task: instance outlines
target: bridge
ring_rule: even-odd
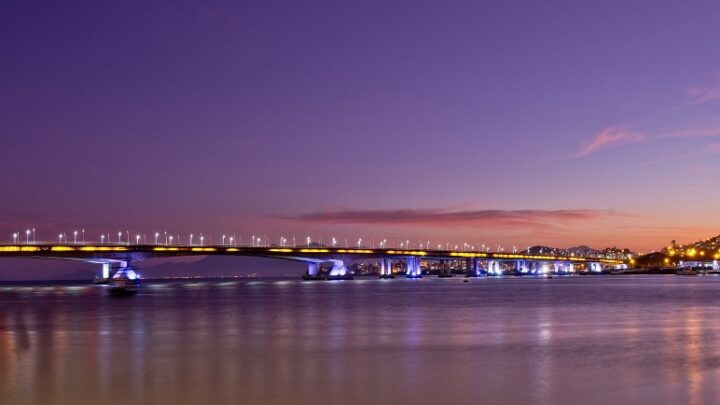
[[[259,257],[292,260],[308,263],[305,279],[347,279],[352,277],[346,266],[347,261],[360,260],[380,262],[380,278],[393,278],[398,271],[393,271],[394,266],[408,278],[420,278],[422,274],[422,264],[437,260],[440,276],[451,276],[449,262],[462,262],[466,276],[502,275],[507,269],[519,274],[573,274],[580,270],[598,273],[607,268],[627,268],[625,261],[614,258],[544,255],[466,250],[452,250],[372,248],[344,248],[321,246],[272,246],[268,247],[229,245],[202,245],[140,244],[68,243],[62,244],[29,242],[29,243],[0,244],[0,257],[71,260],[97,264],[101,266],[103,279],[108,279],[117,274],[134,274],[132,263],[146,259],[189,256],[230,256]]]

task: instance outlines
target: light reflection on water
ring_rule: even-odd
[[[720,303],[720,277],[577,277],[546,280],[509,278],[490,280],[378,280],[330,283],[289,280],[147,283],[137,297],[117,299],[107,296],[103,286],[0,286],[0,403],[249,403],[253,404],[476,403],[525,403],[592,404],[640,402],[704,404],[717,402],[720,360],[720,321],[715,314]]]

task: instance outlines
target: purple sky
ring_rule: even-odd
[[[41,240],[84,227],[93,238],[101,232],[151,233],[163,229],[184,235],[190,233],[284,236],[427,240],[512,245],[622,245],[637,249],[657,249],[672,240],[689,241],[720,233],[718,180],[720,145],[720,6],[717,1],[490,2],[366,1],[276,2],[272,1],[182,2],[12,1],[0,2],[0,194],[0,240],[10,240],[11,232],[36,226]]]

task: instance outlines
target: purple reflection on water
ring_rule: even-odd
[[[546,279],[442,280],[433,279],[326,283],[291,281],[175,283],[147,284],[137,297],[113,300],[101,287],[72,288],[56,287],[51,294],[45,287],[3,287],[0,291],[0,398],[9,403],[89,403],[126,401],[141,403],[293,403],[302,404],[423,403],[607,403],[612,402],[713,403],[718,394],[720,358],[720,324],[714,314],[720,300],[720,277],[581,277]]]

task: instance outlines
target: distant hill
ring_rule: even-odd
[[[685,244],[678,244],[675,240],[671,241],[669,246],[665,247],[660,251],[670,257],[683,259],[692,259],[715,260],[720,259],[720,235],[709,238]]]
[[[567,248],[560,248],[537,245],[523,251],[520,253],[535,255],[554,255],[591,257],[596,256],[606,256],[610,255],[614,256],[629,255],[634,255],[634,253],[628,249],[622,249],[615,247],[609,247],[601,250],[595,249],[585,245],[581,245]]]

